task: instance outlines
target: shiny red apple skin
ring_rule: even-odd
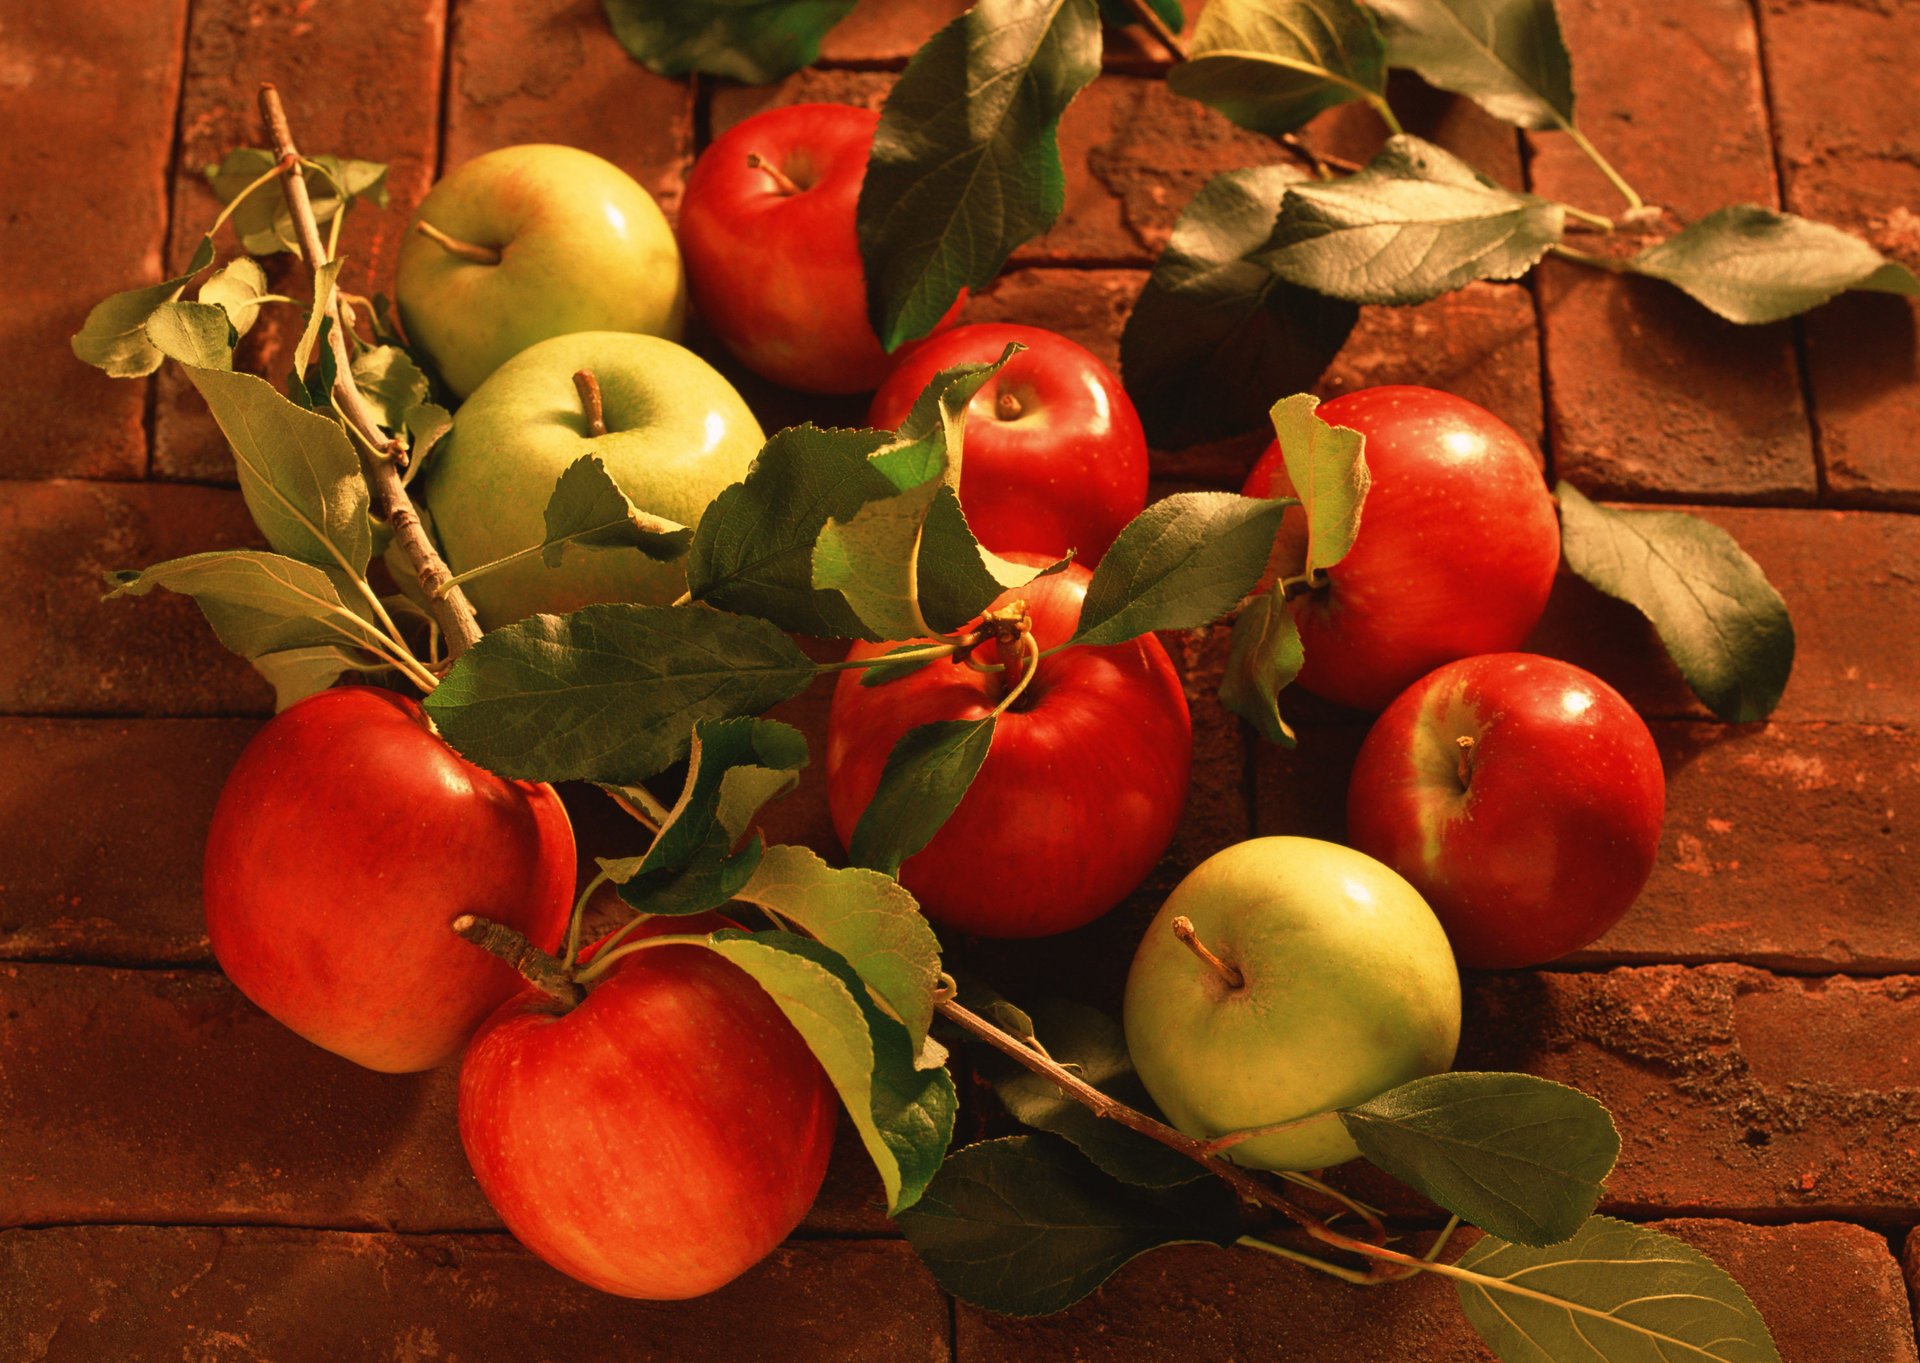
[[[1462,965],[1485,968],[1521,967],[1551,961],[1594,942],[1627,911],[1645,883],[1656,860],[1665,805],[1665,784],[1659,753],[1645,723],[1620,695],[1599,678],[1565,662],[1526,653],[1481,655],[1444,665],[1409,688],[1376,720],[1361,749],[1347,794],[1349,842],[1399,872],[1420,891],[1442,921]],[[1461,737],[1472,738],[1466,783],[1460,780]]]
[[[524,983],[514,971],[453,935],[449,923],[466,912],[510,925],[547,950],[559,945],[570,913],[577,858],[570,823],[552,787],[502,779],[462,759],[434,732],[416,702],[373,687],[344,687],[309,696],[270,720],[242,753],[221,793],[209,832],[204,865],[204,901],[211,948],[227,975],[253,1003],[307,1039],[371,1069],[398,1073],[430,1069],[454,1057],[484,1019]]]
[[[1071,648],[1044,661],[1017,706],[1001,715],[987,757],[966,795],[934,839],[902,865],[899,878],[934,923],[963,933],[1000,938],[1042,937],[1082,926],[1113,908],[1151,872],[1173,835],[1184,804],[1191,768],[1191,724],[1182,685],[1159,639],[1148,635],[1120,645]],[[841,674],[830,709],[826,761],[830,813],[844,847],[872,797],[891,748],[909,729],[928,722],[982,718],[997,702],[1002,690],[996,676],[945,660],[873,689],[859,686],[857,670]],[[1074,564],[1002,596],[1027,601],[1036,642],[1045,650],[1071,636],[1091,573]],[[856,644],[850,656],[870,657],[895,645]],[[975,652],[981,662],[998,662],[998,645],[986,644]],[[1040,556],[1014,554],[1013,559],[1038,565]]]
[[[1118,378],[1092,352],[1056,332],[1024,325],[990,323],[962,326],[918,344],[905,353],[872,400],[868,424],[878,429],[897,429],[935,374],[954,365],[993,362],[1011,341],[1026,346],[979,390],[969,406],[959,495],[972,530],[986,547],[997,552],[1028,551],[1057,559],[1074,550],[1080,562],[1094,567],[1123,527],[1146,506],[1149,453],[1141,423]]]
[[[770,997],[743,971],[701,945],[663,945],[625,956],[567,1013],[531,986],[500,1008],[475,1035],[461,1069],[457,1114],[462,1144],[484,1194],[518,1239],[548,1264],[600,1290],[628,1297],[673,1301],[714,1291],[758,1262],[791,1232],[812,1204],[825,1175],[836,1123],[837,1097],[819,1064]],[[713,916],[650,919],[629,937],[714,931],[732,924]]]
[[[767,110],[739,123],[717,137],[695,162],[682,199],[677,232],[696,310],[729,351],[756,373],[788,387],[831,395],[872,391],[893,365],[868,321],[865,275],[856,234],[857,201],[879,114],[875,110],[839,104],[801,104]],[[792,193],[764,168],[749,164],[750,155],[771,166],[800,188]],[[949,325],[959,307],[958,301],[939,325]]]
[[[1329,571],[1331,587],[1296,598],[1293,608],[1305,653],[1298,684],[1326,700],[1378,712],[1418,678],[1453,658],[1520,648],[1543,613],[1559,562],[1559,525],[1538,454],[1509,425],[1473,402],[1436,390],[1407,385],[1356,390],[1317,409],[1323,421],[1362,433],[1372,481],[1352,551]],[[1292,495],[1278,443],[1272,443],[1253,468],[1243,490],[1250,496]],[[1290,510],[1283,525],[1281,561],[1299,564],[1304,546],[1304,515]]]

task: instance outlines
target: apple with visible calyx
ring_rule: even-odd
[[[664,215],[646,190],[614,164],[578,148],[537,144],[500,148],[466,162],[442,179],[423,200],[401,245],[395,284],[396,299],[409,339],[430,357],[448,386],[461,396],[471,393],[505,361],[539,340],[582,331],[633,331],[679,340],[684,323],[686,292],[678,245]]]
[[[1362,709],[1379,710],[1419,677],[1454,658],[1518,648],[1540,620],[1559,562],[1559,525],[1538,455],[1512,428],[1484,408],[1451,394],[1408,385],[1358,390],[1318,407],[1321,420],[1362,433],[1371,481],[1352,550],[1327,572],[1328,583],[1293,599],[1292,607],[1305,654],[1298,684],[1323,698]],[[1277,441],[1254,466],[1243,491],[1257,497],[1294,495]],[[1304,514],[1293,509],[1283,522],[1277,559],[1296,565],[1304,560]]]
[[[623,955],[570,1009],[530,986],[488,1018],[467,1051],[460,1074],[458,1117],[462,1143],[482,1191],[516,1237],[547,1263],[600,1290],[662,1301],[696,1296],[719,1288],[759,1261],[792,1231],[811,1205],[825,1175],[836,1122],[838,1099],[815,1057],[759,983],[700,944],[661,944]],[[621,945],[664,934],[703,933],[734,925],[705,914],[696,918],[656,917],[637,928]]]
[[[1011,341],[1024,346],[980,389],[968,407],[959,495],[972,531],[987,548],[1002,552],[1023,550],[1057,559],[1075,550],[1079,562],[1094,567],[1122,528],[1145,508],[1148,480],[1148,453],[1141,423],[1117,377],[1096,356],[1069,338],[1040,328],[1008,324],[978,324],[956,328],[910,348],[873,398],[868,423],[875,428],[897,429],[934,376],[953,365],[996,361]]]
[[[510,925],[545,949],[557,945],[569,919],[576,852],[567,814],[550,786],[502,779],[464,760],[434,733],[419,706],[404,696],[370,687],[344,687],[308,696],[269,721],[243,752],[223,788],[209,832],[204,865],[205,917],[214,955],[230,979],[253,1003],[307,1039],[371,1069],[393,1072],[425,1070],[454,1057],[486,1016],[522,985],[514,971],[457,940],[446,928],[451,917],[470,912]]]
[[[1071,648],[1040,661],[1031,683],[996,723],[987,757],[955,811],[924,848],[901,864],[899,878],[932,921],[962,932],[993,937],[1038,937],[1082,926],[1113,908],[1153,869],[1172,837],[1185,801],[1191,765],[1191,723],[1181,683],[1160,641],[1150,634],[1121,644]],[[993,710],[1008,689],[1000,674],[978,672],[957,661],[941,660],[877,687],[862,687],[858,670],[842,673],[829,713],[826,765],[830,812],[844,846],[876,792],[888,755],[907,730],[935,721],[980,719]],[[996,604],[1025,601],[1035,643],[1043,651],[1067,640],[1077,625],[1091,573],[1074,564],[1003,595]],[[980,663],[1011,662],[1020,676],[1023,651],[988,642],[973,653]],[[850,657],[874,657],[896,645],[855,644]],[[1012,553],[1011,560],[1039,567],[1042,557]]]
[[[894,361],[881,347],[868,318],[866,284],[856,231],[856,207],[879,114],[874,110],[838,104],[802,104],[766,110],[721,133],[694,163],[681,204],[678,231],[696,311],[729,350],[754,372],[790,388],[837,394],[870,391],[882,380]],[[949,325],[961,305],[958,300],[934,330]]]
[[[1362,1103],[1393,1087],[1450,1067],[1461,1023],[1461,993],[1455,962],[1440,923],[1412,886],[1384,864],[1344,846],[1302,837],[1263,837],[1235,844],[1205,860],[1180,882],[1149,927],[1135,955],[1124,994],[1124,1028],[1130,1054],[1142,1082],[1172,1124],[1199,1140],[1299,1120],[1302,1124],[1228,1145],[1225,1157],[1254,1168],[1303,1170],[1338,1164],[1359,1153],[1333,1109]]]
[[[449,567],[458,574],[538,545],[545,535],[544,509],[562,472],[582,455],[597,455],[625,494],[642,510],[691,527],[722,488],[741,480],[765,439],[756,420],[732,385],[702,359],[671,341],[633,333],[589,332],[538,342],[503,365],[462,406],[417,484]],[[554,568],[534,554],[463,584],[483,625],[492,628],[538,612],[563,613],[588,604],[615,601],[668,605],[687,587],[683,562],[658,562],[630,549],[569,549]],[[599,390],[605,434],[593,435],[574,376],[590,370]]]
[[[1348,789],[1348,827],[1352,845],[1392,865],[1420,890],[1445,926],[1460,962],[1472,967],[1503,968],[1545,963],[1592,943],[1627,911],[1652,871],[1660,840],[1666,794],[1660,756],[1646,724],[1623,698],[1599,678],[1571,664],[1535,655],[1508,653],[1472,657],[1440,667],[1407,689],[1376,721],[1362,746]]]

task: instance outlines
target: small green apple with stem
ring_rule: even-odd
[[[503,362],[536,342],[570,333],[605,330],[639,332],[678,341],[685,321],[686,287],[678,245],[663,212],[645,189],[614,164],[580,149],[556,145],[520,145],[492,151],[468,161],[440,181],[422,202],[401,247],[394,290],[408,338],[429,356],[449,387],[462,397],[471,393]]]
[[[1359,1153],[1333,1109],[1360,1103],[1405,1082],[1448,1069],[1455,1053],[1462,1016],[1457,968],[1440,922],[1410,884],[1379,861],[1337,844],[1300,837],[1262,837],[1231,846],[1195,867],[1164,903],[1135,954],[1123,1001],[1127,1044],[1141,1081],[1173,1125],[1243,1165],[1276,1170],[1310,1170],[1344,1162]]]

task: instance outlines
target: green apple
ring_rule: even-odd
[[[545,507],[563,470],[585,454],[597,455],[620,488],[640,509],[691,527],[722,488],[742,479],[764,441],[760,426],[734,387],[705,361],[673,342],[635,333],[602,331],[539,341],[506,362],[467,399],[416,484],[450,568],[457,574],[539,545],[545,535]],[[569,548],[552,568],[536,554],[476,577],[465,585],[483,626],[491,628],[540,612],[563,613],[600,601],[668,605],[687,588],[683,562],[657,562],[630,548]],[[591,369],[602,395],[605,435],[592,436],[573,375]]]
[[[1124,995],[1124,1028],[1132,1059],[1147,1090],[1175,1126],[1200,1140],[1308,1117],[1301,1125],[1231,1145],[1225,1155],[1238,1163],[1267,1169],[1306,1170],[1341,1163],[1359,1154],[1333,1109],[1360,1103],[1402,1083],[1448,1069],[1455,1053],[1462,1016],[1457,968],[1441,924],[1412,885],[1382,863],[1338,844],[1298,837],[1263,837],[1233,845],[1196,866],[1166,901],[1136,952]],[[1212,965],[1175,930],[1177,917],[1190,921],[1190,938],[1218,958]]]
[[[456,394],[469,395],[501,364],[533,343],[564,334],[602,330],[639,332],[679,340],[686,315],[686,285],[677,243],[665,216],[647,191],[617,166],[584,150],[556,145],[521,145],[488,152],[459,166],[425,197],[401,246],[394,290],[409,339],[427,353]]]

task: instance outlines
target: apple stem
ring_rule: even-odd
[[[470,914],[463,914],[452,921],[451,927],[457,935],[492,954],[513,968],[529,982],[569,1009],[578,1005],[585,997],[585,989],[575,982],[559,960],[536,946],[512,927]]]
[[[1008,708],[1025,688],[1037,666],[1038,658],[1037,644],[1030,650],[1027,645],[1031,639],[1031,619],[1024,599],[985,613],[979,630],[982,640],[990,638],[995,642],[1000,665],[1001,694],[996,713]]]
[[[995,404],[995,416],[1001,421],[1010,421],[1018,419],[1022,414],[1024,409],[1018,397],[1011,391],[1003,390],[998,394]]]
[[[502,257],[499,249],[482,246],[453,237],[423,219],[415,222],[415,230],[440,246],[454,256],[476,263],[489,266],[499,264]]]
[[[790,196],[804,192],[802,188],[773,163],[753,152],[749,152],[746,157],[746,163],[750,169],[762,170],[770,177],[781,194]]]
[[[1171,929],[1174,935],[1210,968],[1217,973],[1230,989],[1237,990],[1245,986],[1244,974],[1235,966],[1224,961],[1200,941],[1190,920],[1184,916],[1177,916],[1172,920]]]
[[[1463,790],[1470,787],[1473,755],[1477,742],[1472,736],[1462,735],[1456,739],[1458,752],[1457,759],[1457,776]]]
[[[586,417],[589,435],[595,437],[603,436],[607,433],[601,391],[595,374],[591,369],[583,368],[574,373],[572,378]]]

